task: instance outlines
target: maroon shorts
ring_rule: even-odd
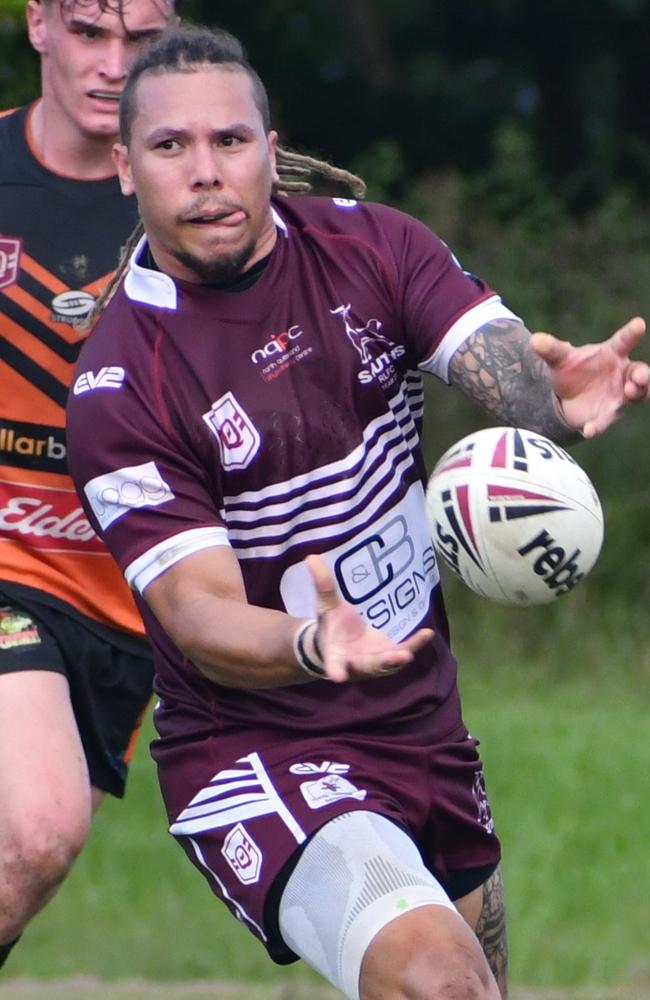
[[[151,746],[169,816],[170,830],[208,881],[213,891],[264,944],[275,962],[286,963],[295,959],[277,933],[278,883],[282,888],[308,838],[333,817],[352,810],[367,810],[384,815],[408,831],[420,849],[425,863],[454,899],[483,881],[500,859],[500,846],[494,828],[476,742],[462,725],[433,746],[420,736],[329,735],[310,737],[301,733],[205,732],[193,740],[173,740],[173,713],[164,708],[156,713],[157,728],[166,737]],[[487,869],[473,884],[457,875]],[[454,894],[454,884],[466,887]]]

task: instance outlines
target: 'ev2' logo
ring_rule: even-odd
[[[122,388],[125,377],[125,371],[123,367],[117,366],[104,366],[96,373],[90,371],[80,374],[75,381],[73,388],[74,395],[77,396],[96,389],[118,389]]]

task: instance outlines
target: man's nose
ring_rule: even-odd
[[[121,39],[116,38],[107,40],[104,45],[99,63],[99,70],[106,78],[112,81],[122,81],[126,78],[129,68],[129,58],[126,43]]]
[[[208,144],[202,144],[194,149],[192,160],[192,187],[220,187],[223,182],[219,157],[213,146]]]

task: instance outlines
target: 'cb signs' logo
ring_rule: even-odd
[[[246,468],[250,463],[260,447],[260,435],[250,419],[232,394],[228,392],[213,404],[210,410],[201,416],[218,440],[222,464],[225,469]]]
[[[17,238],[0,237],[0,289],[8,287],[16,283],[19,271],[19,264],[22,241]]]

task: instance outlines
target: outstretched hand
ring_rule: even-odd
[[[617,419],[627,405],[648,400],[650,383],[650,367],[644,362],[631,360],[629,354],[638,344],[645,333],[646,325],[643,319],[635,316],[604,342],[576,347],[547,333],[534,333],[531,338],[531,347],[550,367],[550,380],[567,423],[589,439],[603,432]]]
[[[324,663],[324,667],[330,680],[340,682],[390,674],[402,668],[412,661],[415,653],[433,638],[433,630],[425,628],[419,630],[400,643],[395,643],[384,633],[366,624],[354,608],[340,597],[330,570],[326,562],[321,556],[311,555],[305,560],[317,590],[318,640]]]

